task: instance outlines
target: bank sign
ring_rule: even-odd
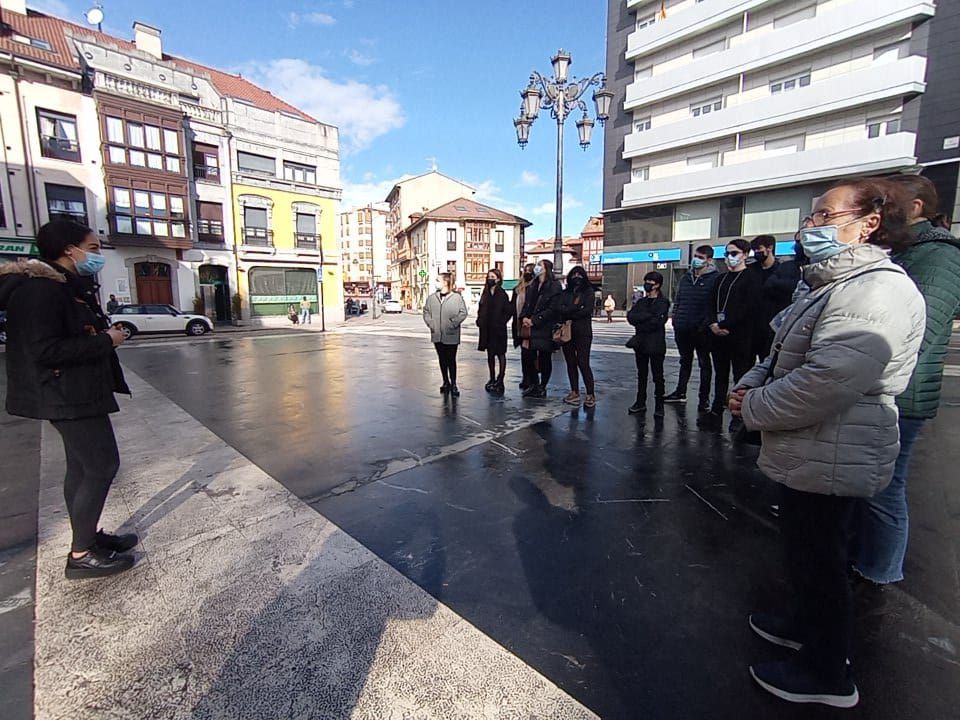
[[[21,255],[37,255],[34,243],[28,242],[11,241],[0,239],[0,254]]]
[[[682,253],[682,248],[667,248],[654,250],[614,252],[604,252],[602,255],[602,264],[605,265],[615,264],[648,263],[680,261]]]

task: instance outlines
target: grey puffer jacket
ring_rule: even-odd
[[[424,303],[423,316],[424,322],[430,330],[432,342],[450,345],[458,345],[461,341],[461,326],[469,313],[463,298],[458,292],[451,292],[444,298],[439,291],[431,294]]]
[[[776,335],[774,346],[782,346],[770,382],[762,387],[770,357],[753,368],[739,381],[737,388],[750,388],[743,401],[743,419],[748,430],[762,430],[763,442],[758,465],[768,477],[799,491],[844,496],[871,497],[889,485],[899,450],[898,413],[894,398],[905,389],[915,365],[925,326],[925,302],[908,276],[890,260],[886,251],[873,245],[858,245],[804,269],[804,281],[812,288],[792,305]]]

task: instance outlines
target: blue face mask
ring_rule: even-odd
[[[538,277],[543,273],[543,266],[537,264],[534,268],[534,275]]]
[[[744,256],[741,254],[738,255],[726,256],[726,264],[730,267],[738,267],[743,260]]]
[[[848,246],[838,239],[838,226],[820,226],[818,227],[802,228],[798,234],[800,244],[810,263],[818,263],[828,259],[842,252]]]
[[[75,261],[77,274],[83,276],[91,276],[95,275],[101,271],[105,265],[105,259],[101,254],[84,251],[84,259],[80,261]]]
[[[702,269],[706,265],[706,261],[702,258],[694,257],[691,262],[692,267],[695,269]]]

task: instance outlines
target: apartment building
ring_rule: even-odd
[[[614,97],[614,112],[605,134],[603,275],[606,286],[620,303],[648,270],[660,269],[671,283],[686,268],[694,245],[705,243],[722,246],[728,238],[772,233],[779,239],[781,255],[791,252],[793,234],[817,197],[839,177],[918,170],[918,138],[924,93],[928,90],[928,59],[932,19],[947,3],[921,0],[613,0],[609,1],[607,74]],[[945,188],[951,207],[956,196],[956,172],[952,184]]]
[[[580,238],[581,245],[582,264],[587,271],[590,281],[599,287],[603,283],[602,256],[604,248],[604,220],[602,215],[597,215],[589,218],[581,232]]]
[[[364,206],[354,207],[338,213],[338,233],[345,292],[349,294],[360,294],[369,295],[372,286],[389,291],[390,287],[388,244],[387,237],[387,218],[389,214],[389,206],[385,203],[371,203]]]

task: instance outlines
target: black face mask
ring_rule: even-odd
[[[488,279],[487,282],[487,287],[491,289],[492,290],[497,284],[497,280],[493,279]]]
[[[534,276],[535,275],[531,272],[524,272],[523,277],[524,281],[529,282],[533,280]]]
[[[644,289],[646,293],[649,293],[655,290],[658,287],[653,283],[644,283]]]
[[[576,275],[571,278],[570,283],[573,287],[580,287],[586,284],[586,278],[580,275]]]

